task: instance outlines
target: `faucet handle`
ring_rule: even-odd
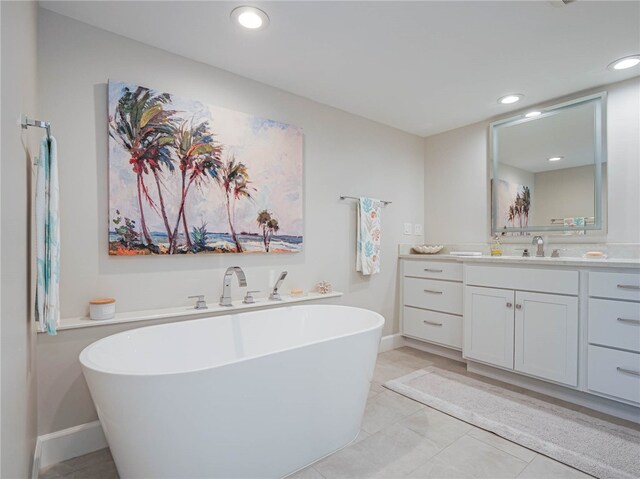
[[[258,290],[254,290],[250,291],[247,291],[245,296],[243,300],[243,303],[247,304],[251,304],[255,303],[255,298],[253,297],[253,293],[257,293],[261,291]]]
[[[191,295],[193,296],[188,296],[189,299],[197,299],[196,305],[195,305],[194,309],[200,310],[201,309],[208,309],[208,307],[205,300],[205,295]]]

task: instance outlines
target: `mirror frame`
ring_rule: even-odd
[[[575,231],[575,228],[562,225],[554,226],[529,226],[521,228],[513,227],[496,229],[497,209],[497,189],[493,187],[493,180],[499,170],[498,161],[498,133],[500,128],[538,120],[551,115],[560,110],[567,109],[576,105],[591,102],[595,107],[594,121],[595,135],[594,177],[595,181],[594,190],[594,224],[586,225],[579,230],[599,231],[603,229],[602,180],[602,163],[606,162],[606,91],[579,98],[542,108],[530,107],[524,112],[508,118],[495,121],[489,124],[489,156],[491,163],[490,187],[491,191],[491,236],[505,232],[512,233],[558,232]],[[531,118],[526,118],[525,113],[532,110],[541,111],[541,115]],[[520,236],[512,236],[517,239]]]

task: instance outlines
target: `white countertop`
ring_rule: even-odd
[[[301,302],[330,298],[342,297],[343,292],[332,292],[324,294],[310,292],[299,296],[282,294],[282,301],[273,301],[266,298],[256,298],[255,303],[246,304],[239,300],[234,302],[232,307],[225,307],[215,303],[207,303],[208,309],[196,309],[192,307],[181,307],[139,311],[116,313],[115,318],[107,320],[92,320],[87,317],[73,317],[61,319],[60,325],[57,329],[58,331],[81,328],[153,320],[172,318],[179,318],[216,316],[250,310],[281,306]]]
[[[491,256],[487,255],[477,256],[459,256],[447,254],[400,254],[399,259],[424,260],[438,261],[442,260],[464,262],[476,262],[502,264],[541,265],[573,266],[590,267],[625,268],[640,268],[640,259],[632,258],[615,258],[597,259],[577,257],[561,257],[557,258],[547,257],[540,258],[533,256],[528,257],[516,256]]]

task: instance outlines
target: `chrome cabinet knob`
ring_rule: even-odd
[[[522,305],[520,304],[516,304],[516,309],[520,310],[522,307]]]
[[[507,308],[511,308],[513,305],[511,302],[507,302],[506,305]]]

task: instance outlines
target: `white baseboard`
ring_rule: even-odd
[[[379,350],[380,353],[388,351],[399,348],[404,346],[404,339],[398,332],[397,334],[393,334],[382,337],[380,341]]]
[[[51,465],[108,447],[108,445],[99,421],[94,421],[44,435],[38,437],[35,450],[32,474],[32,479],[37,479],[40,471]]]

